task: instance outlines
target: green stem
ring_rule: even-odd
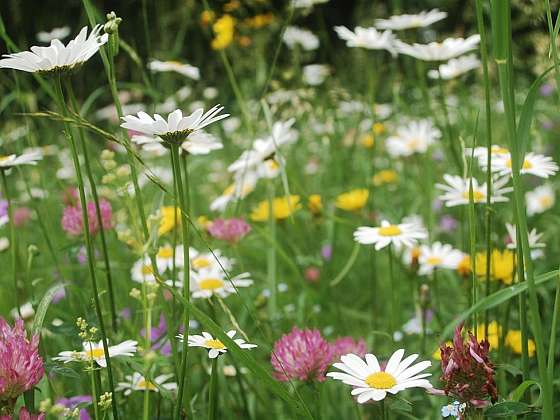
[[[391,289],[392,304],[391,305],[391,332],[394,333],[397,329],[399,324],[398,320],[398,316],[400,308],[400,298],[399,294],[397,290],[397,284],[394,279],[393,256],[393,251],[392,244],[389,244],[388,249],[388,255],[389,273]]]
[[[17,251],[14,219],[13,218],[13,205],[10,194],[5,170],[1,170],[2,181],[8,207],[8,218],[10,234],[10,246],[12,277],[14,288],[16,306],[19,317],[22,318],[19,296],[17,276]]]
[[[209,401],[208,420],[215,420],[216,416],[218,401],[218,356],[212,360],[211,376],[210,380],[209,393]]]
[[[277,299],[276,291],[277,293],[276,276],[276,252],[275,247],[271,246],[268,250],[267,257],[267,273],[268,285],[270,289],[270,294],[268,306],[270,323],[271,321],[272,323],[276,315]],[[273,180],[269,180],[267,191],[268,193],[268,224],[271,240],[276,244],[276,222],[274,216],[274,210],[273,206],[274,196],[274,187]]]
[[[560,315],[560,274],[557,280],[553,313],[550,336],[548,354],[548,366],[549,380],[552,382],[554,378],[554,373],[555,351],[556,347],[557,333],[558,319]]]
[[[111,313],[112,327],[117,334],[118,330],[117,314],[115,301],[111,267],[108,253],[108,249],[100,206],[96,183],[91,166],[87,144],[82,127],[78,129],[79,139],[81,144],[82,152],[84,159],[84,165],[91,190],[94,203],[101,242],[101,246],[105,270]],[[77,102],[70,82],[68,79],[66,85],[71,105],[76,113],[78,111]]]
[[[113,402],[112,407],[114,420],[118,420],[117,402],[112,371],[111,360],[109,353],[107,338],[102,312],[95,271],[93,247],[89,229],[89,219],[85,194],[84,182],[80,164],[75,140],[72,134],[71,128],[66,121],[64,125],[67,138],[69,142],[73,161],[76,172],[82,213],[82,219],[85,238],[89,273],[91,282],[95,309],[99,324],[107,367],[107,371],[110,390],[112,394]],[[58,75],[55,85],[57,99],[61,113],[67,117],[67,110],[62,89],[61,76]]]
[[[179,154],[179,147],[176,143],[170,144],[171,156],[171,162],[173,169],[175,182],[177,186],[178,200],[181,213],[181,219],[184,265],[184,274],[183,295],[185,300],[189,302],[190,296],[190,276],[189,253],[188,220],[187,216],[188,208],[185,199],[184,185],[188,185],[188,178],[183,182],[181,172],[181,162]],[[189,330],[189,315],[188,305],[184,305],[184,313],[183,317],[184,321],[185,334],[183,344],[179,377],[179,384],[178,395],[174,418],[176,420],[181,419],[181,411],[183,403],[183,396],[185,388],[187,366],[188,360],[188,342],[187,338]],[[186,166],[186,162],[184,162],[185,168],[185,173],[188,173]]]

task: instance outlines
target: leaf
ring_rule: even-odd
[[[539,388],[539,397],[535,405],[538,406],[541,404],[542,392],[542,388],[539,382],[532,380],[527,380],[523,382],[512,392],[511,397],[512,401],[519,401],[525,393],[527,389],[534,385]]]
[[[527,413],[531,411],[531,407],[525,403],[514,401],[506,401],[494,405],[488,409],[484,413],[485,417],[508,417],[515,416]]]
[[[77,379],[81,379],[81,375],[71,368],[67,366],[61,365],[54,363],[45,363],[44,367],[47,375],[52,375],[65,377]]]
[[[519,295],[527,290],[527,282],[525,281],[500,290],[482,299],[472,306],[461,313],[450,323],[444,328],[440,336],[440,342],[442,342],[449,338],[458,324],[464,321],[475,312],[481,312],[499,305]],[[542,274],[536,277],[535,282],[535,286],[542,286],[558,276],[558,269],[550,272]]]
[[[517,129],[517,133],[519,148],[519,162],[523,162],[526,150],[530,150],[530,137],[529,133],[534,113],[534,108],[536,100],[538,96],[539,88],[541,84],[550,71],[554,69],[554,65],[543,72],[532,84],[527,95],[524,103],[522,107]]]
[[[341,271],[337,275],[330,283],[330,287],[336,286],[346,275],[350,270],[354,264],[359,253],[360,247],[360,243],[355,243],[351,254],[347,262]]]
[[[301,417],[297,418],[304,418],[313,419],[311,413],[303,400],[296,391],[297,398],[291,395],[286,388],[272,377],[269,372],[258,363],[251,355],[249,351],[241,349],[223,330],[218,324],[174,289],[161,282],[158,283],[170,292],[181,302],[185,305],[194,317],[213,335],[223,343],[224,343],[230,353],[242,363],[275,394],[291,406]]]
[[[54,295],[58,291],[66,285],[60,283],[53,286],[49,289],[47,291],[41,300],[35,312],[33,323],[31,329],[32,335],[38,334],[42,327],[46,313]]]

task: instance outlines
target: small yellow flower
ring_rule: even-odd
[[[320,214],[323,208],[322,200],[320,195],[316,194],[313,194],[308,197],[308,207],[312,214],[316,215]]]
[[[463,276],[461,277],[466,277],[470,274],[472,270],[471,259],[469,255],[465,255],[462,259],[458,264],[456,269],[459,275]]]
[[[369,191],[366,189],[355,189],[348,192],[338,195],[336,199],[336,207],[348,211],[357,211],[361,209],[366,205],[369,195]]]
[[[161,218],[159,224],[158,235],[161,236],[166,234],[174,229],[176,225],[176,220],[179,226],[181,222],[181,215],[179,207],[165,206],[160,208]]]
[[[256,15],[252,17],[247,18],[244,20],[244,24],[250,28],[257,29],[261,28],[270,24],[274,21],[274,17],[272,13],[265,13],[267,14],[262,14]]]
[[[272,214],[275,220],[282,220],[287,218],[301,208],[300,198],[297,194],[284,197],[278,197],[273,199],[272,208]],[[262,200],[253,210],[250,217],[254,221],[268,221],[270,212],[268,200]]]
[[[209,10],[205,10],[201,13],[200,17],[200,21],[203,26],[207,26],[215,20],[215,13]]]
[[[488,325],[488,334],[489,335],[485,336],[485,324],[479,324],[477,327],[477,332],[476,337],[478,341],[485,339],[489,342],[490,350],[498,349],[499,345],[499,339],[502,329],[502,327],[495,321],[491,321]]]
[[[212,223],[212,221],[206,216],[202,215],[197,218],[197,223],[202,229],[206,230]]]
[[[235,27],[235,20],[231,15],[225,14],[216,21],[212,26],[213,30],[216,35],[211,43],[211,47],[215,50],[220,50],[224,49],[231,44],[232,40],[233,42]]]
[[[251,45],[252,41],[250,37],[248,36],[240,36],[237,41],[241,47],[247,47]]]
[[[506,335],[505,339],[505,343],[514,353],[518,354],[522,354],[522,334],[520,330],[509,330]],[[534,357],[536,351],[536,347],[535,343],[532,339],[528,339],[528,357]]]
[[[507,285],[511,285],[512,284],[515,268],[515,256],[513,252],[509,250],[500,251],[496,249],[493,249],[491,255],[491,268],[490,273],[492,278],[501,282]],[[476,275],[483,278],[486,274],[486,252],[482,252],[476,254]]]
[[[240,7],[241,5],[239,1],[240,0],[232,0],[225,4],[224,3],[223,10],[226,12],[230,12],[234,11]]]
[[[364,134],[360,139],[360,143],[362,147],[369,149],[373,148],[375,142],[374,139],[373,135],[369,134]]]
[[[374,123],[372,127],[372,130],[375,135],[380,135],[384,133],[385,131],[385,127],[383,123],[377,122],[378,123]]]
[[[382,170],[375,174],[372,179],[375,186],[380,186],[386,184],[391,184],[396,182],[398,178],[398,175],[396,171],[389,169],[385,169],[387,170]]]

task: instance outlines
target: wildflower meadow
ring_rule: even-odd
[[[305,419],[560,419],[560,352],[558,348],[560,305],[560,218],[555,198],[559,182],[560,95],[559,4],[558,0],[385,0],[117,0],[0,0],[0,420]]]

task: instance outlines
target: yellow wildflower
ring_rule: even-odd
[[[375,174],[372,179],[375,186],[381,186],[381,185],[394,183],[398,180],[398,175],[396,171],[389,169],[385,169],[387,170],[382,170]]]
[[[181,221],[181,215],[179,207],[168,206],[164,206],[160,208],[161,218],[159,224],[158,235],[161,236],[171,231],[175,228],[176,224],[180,225]]]
[[[502,329],[500,325],[495,321],[491,321],[488,325],[488,334],[489,335],[485,336],[485,324],[479,324],[477,327],[477,332],[476,337],[478,341],[485,339],[489,342],[490,350],[497,349],[499,346],[499,338]]]
[[[213,30],[216,35],[211,43],[211,47],[215,50],[220,50],[224,49],[231,44],[232,40],[233,42],[235,27],[235,20],[231,15],[225,14],[216,21],[212,26]]]
[[[224,3],[223,10],[226,12],[231,12],[239,8],[241,5],[239,1],[240,0],[232,0],[225,4]]]
[[[372,127],[372,130],[375,135],[379,135],[384,133],[385,131],[385,127],[383,123],[377,122],[378,123],[374,123]]]
[[[361,146],[368,149],[373,148],[375,142],[374,139],[373,135],[369,134],[365,134],[360,138],[360,142]]]
[[[432,357],[434,360],[441,361],[441,354],[439,346],[434,352],[432,355]],[[453,347],[453,345],[452,341],[446,341],[445,344],[445,346],[449,347]]]
[[[361,209],[366,205],[369,195],[369,191],[366,189],[355,189],[348,192],[338,195],[336,199],[336,207],[348,211],[357,211]]]
[[[462,259],[458,264],[456,269],[459,275],[463,276],[461,277],[466,277],[470,274],[472,270],[471,259],[469,255],[465,255]]]
[[[244,20],[244,24],[250,28],[257,29],[261,28],[268,25],[273,22],[274,18],[273,14],[271,13],[265,13],[267,14],[262,14],[256,15],[252,17],[247,18]]]
[[[274,198],[272,204],[272,215],[277,220],[282,220],[287,218],[296,211],[301,208],[300,199],[299,195],[290,195],[290,196]],[[250,217],[254,221],[268,221],[270,212],[268,200],[263,200],[253,210]]]
[[[212,221],[206,216],[202,215],[197,218],[197,223],[202,229],[206,230],[212,223]]]
[[[323,208],[322,200],[320,195],[318,194],[313,194],[308,197],[308,207],[312,214],[316,215],[320,214]]]
[[[514,353],[518,354],[522,354],[522,334],[520,330],[509,330],[506,335],[505,339],[505,343]],[[529,357],[533,357],[536,351],[536,347],[535,343],[532,339],[528,339],[528,353]]]
[[[512,284],[515,267],[515,257],[513,252],[509,250],[500,251],[496,249],[493,249],[491,255],[491,268],[490,273],[492,278],[508,285]],[[486,252],[482,252],[476,254],[476,275],[483,278],[486,274]]]
[[[207,26],[215,20],[215,13],[209,10],[205,10],[201,13],[200,17],[200,21],[203,26]]]

